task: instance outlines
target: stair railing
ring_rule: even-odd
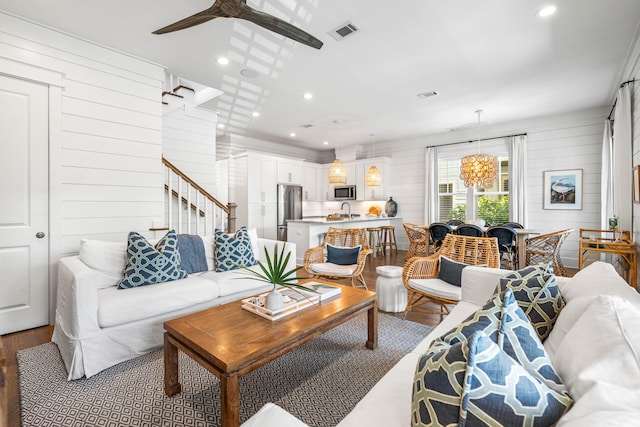
[[[211,235],[216,227],[229,233],[235,231],[236,225],[236,204],[232,202],[225,205],[219,201],[170,162],[163,157],[162,162],[164,167],[163,173],[164,189],[163,194],[166,227],[152,228],[151,231],[157,231],[169,229],[174,229],[179,233]]]

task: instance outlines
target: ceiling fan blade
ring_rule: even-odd
[[[163,34],[180,30],[195,26],[216,18],[225,16],[221,9],[215,4],[212,7],[176,22],[153,32],[153,34]]]
[[[248,6],[246,6],[237,18],[247,20],[256,24],[270,31],[277,33],[308,46],[319,49],[323,46],[323,42],[306,32],[295,26],[272,15],[253,9]]]

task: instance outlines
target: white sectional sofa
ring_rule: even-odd
[[[570,278],[558,277],[557,282],[566,304],[544,345],[555,368],[575,402],[573,406],[558,422],[557,426],[640,426],[640,295],[619,276],[610,264],[596,262]],[[493,293],[500,278],[510,271],[467,266],[462,273],[462,300],[442,322],[410,353],[403,358],[383,377],[337,426],[342,427],[405,427],[411,425],[412,386],[417,362],[433,340],[452,329],[486,303]],[[306,426],[280,407],[270,402],[242,425],[246,427]]]
[[[106,368],[149,352],[163,345],[163,323],[167,320],[270,290],[271,286],[260,281],[243,279],[249,275],[241,270],[215,272],[213,266],[213,237],[202,235],[209,271],[191,274],[185,279],[128,289],[117,289],[116,285],[121,278],[125,263],[126,242],[118,243],[93,240],[83,240],[78,255],[60,259],[59,265],[55,326],[52,341],[57,344],[68,372],[68,380],[92,376]],[[265,248],[272,254],[275,245],[291,252],[288,269],[295,268],[296,249],[294,244],[259,238],[253,233],[252,245],[255,258],[263,262]]]

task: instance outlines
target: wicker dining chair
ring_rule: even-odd
[[[524,229],[524,226],[521,224],[517,222],[509,222],[502,224],[502,226],[507,227],[509,227],[515,229]]]
[[[442,223],[433,223],[429,225],[429,230],[431,241],[436,251],[440,247],[445,238],[447,234],[453,234],[453,228],[449,225]]]
[[[500,257],[497,238],[463,236],[452,234],[447,234],[442,245],[437,252],[427,257],[417,257],[411,258],[404,264],[402,276],[403,283],[408,292],[407,305],[403,314],[403,320],[409,311],[413,310],[425,312],[431,314],[439,314],[442,319],[445,314],[449,314],[448,305],[456,305],[461,300],[461,287],[439,280],[440,257],[444,256],[459,263],[496,268],[500,266]],[[429,310],[419,306],[431,301],[440,307],[439,311]]]
[[[455,234],[476,237],[483,237],[484,233],[483,229],[477,225],[471,224],[463,224],[456,227]]]
[[[567,272],[562,262],[560,255],[560,250],[563,243],[570,233],[574,231],[573,228],[559,231],[529,238],[525,240],[526,265],[536,264],[546,262],[553,262],[554,273],[559,276],[567,276]]]
[[[415,256],[419,256],[424,257],[428,255],[429,241],[429,235],[424,227],[418,227],[416,224],[404,223],[403,225],[409,240],[409,248],[405,256],[405,260]]]
[[[369,243],[366,228],[341,228],[329,227],[320,246],[310,248],[305,252],[304,261],[304,269],[315,278],[323,278],[329,280],[339,281],[348,279],[353,287],[361,286],[367,289],[366,282],[362,273],[365,266],[367,257],[372,251],[369,247]],[[327,244],[343,248],[353,248],[361,246],[357,259],[357,263],[350,265],[339,265],[327,262]]]
[[[493,237],[497,238],[501,258],[505,258],[508,263],[510,269],[514,270],[518,264],[517,259],[517,246],[516,244],[517,234],[513,228],[505,226],[495,226],[488,229],[486,233],[488,237]]]

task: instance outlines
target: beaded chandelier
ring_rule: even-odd
[[[460,173],[460,177],[464,182],[465,187],[475,187],[481,189],[487,188],[492,186],[498,172],[498,159],[494,156],[483,154],[467,155],[461,159]],[[477,110],[478,120],[478,152],[480,147],[480,140],[479,136],[480,124],[480,115],[483,110]]]

